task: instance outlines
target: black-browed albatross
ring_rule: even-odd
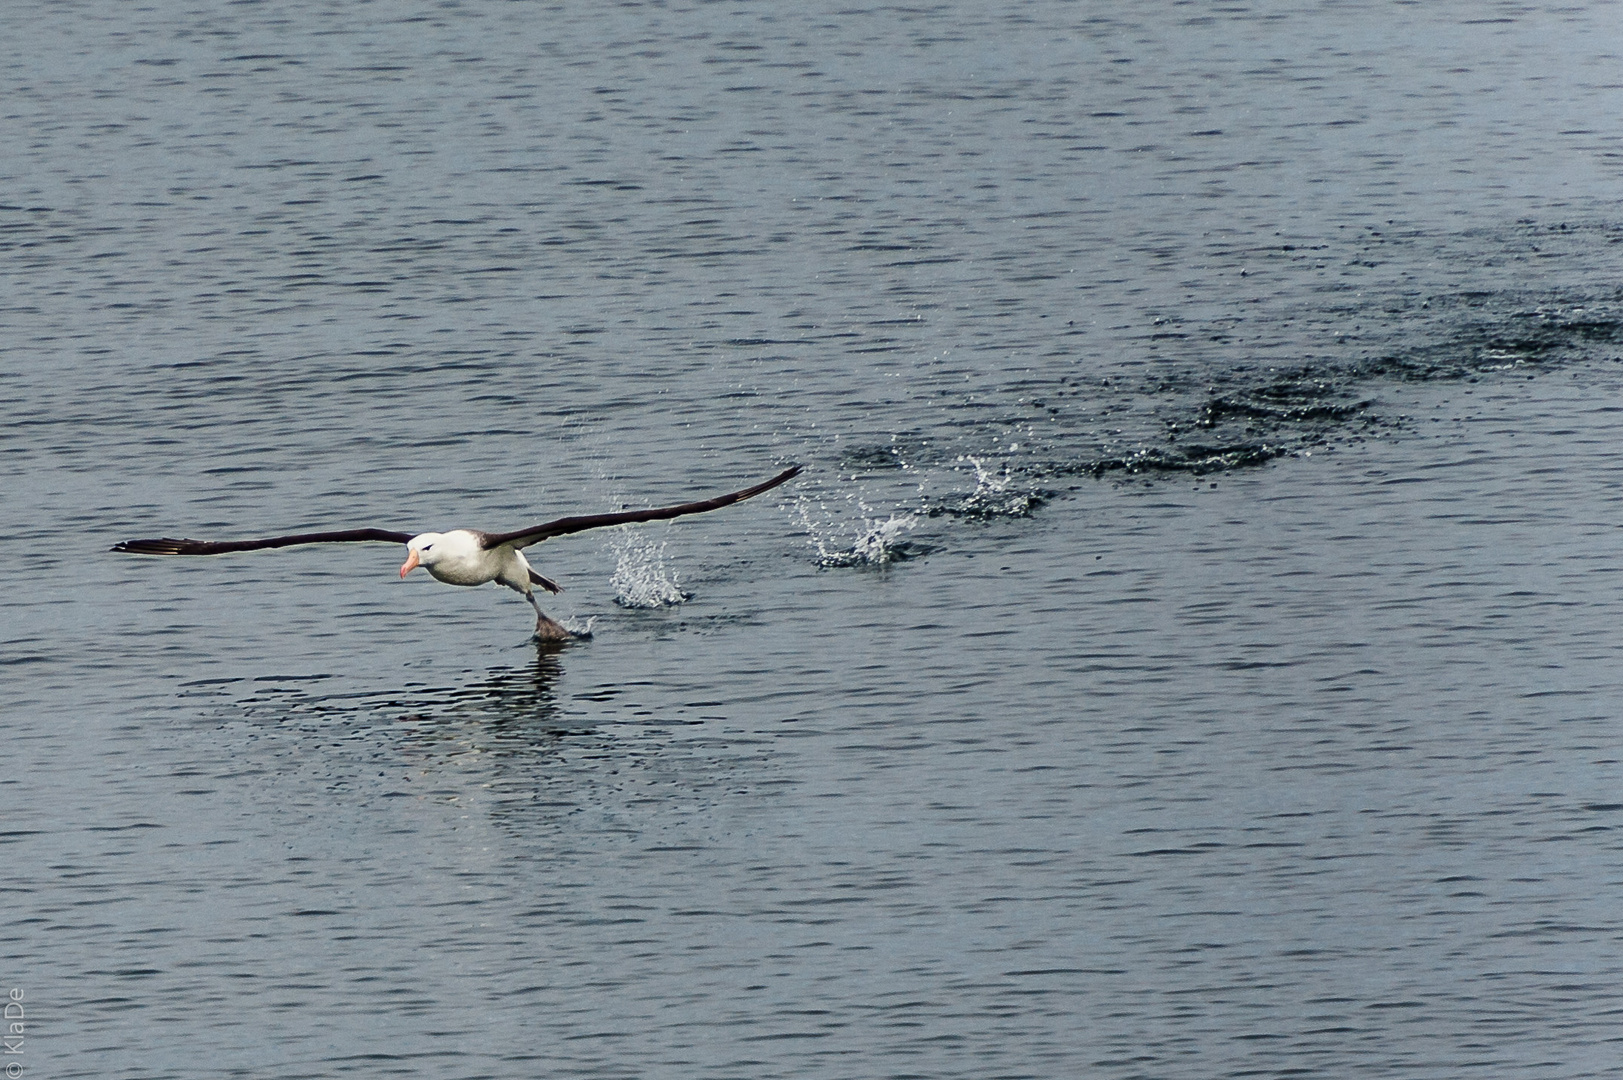
[[[533,594],[533,584],[557,594],[562,586],[532,570],[520,549],[557,536],[599,528],[666,519],[718,509],[764,493],[802,472],[798,464],[762,483],[718,497],[666,507],[563,518],[529,528],[501,534],[465,529],[414,534],[373,528],[308,533],[239,541],[204,541],[166,538],[129,540],[118,543],[110,550],[145,555],[208,555],[318,543],[375,542],[404,543],[409,551],[399,573],[402,579],[419,564],[440,582],[473,587],[494,581],[524,595],[538,615],[536,638],[546,641],[568,639],[571,635],[565,628],[544,614]]]

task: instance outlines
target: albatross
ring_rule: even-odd
[[[404,543],[408,554],[399,572],[402,580],[419,565],[438,581],[461,586],[477,586],[494,581],[525,596],[538,615],[536,638],[543,641],[567,640],[572,634],[542,611],[532,588],[537,585],[556,595],[562,586],[532,569],[521,550],[550,538],[593,529],[666,519],[715,510],[754,497],[780,485],[802,472],[798,464],[757,485],[717,497],[665,507],[561,518],[528,528],[496,534],[472,529],[454,529],[444,532],[405,533],[378,528],[366,528],[296,534],[251,540],[217,541],[165,538],[126,540],[115,545],[111,551],[147,555],[201,556],[309,544],[369,542]]]

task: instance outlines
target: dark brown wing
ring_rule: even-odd
[[[111,551],[151,555],[208,555],[306,544],[356,542],[386,542],[404,544],[415,534],[368,528],[362,529],[290,535],[263,539],[217,542],[166,538],[128,540],[115,545]]]
[[[736,503],[765,492],[801,473],[802,467],[797,465],[758,485],[711,499],[660,508],[564,518],[530,528],[502,534],[482,534],[482,546],[487,549],[507,544],[517,548],[522,548],[556,536],[604,527],[671,518],[710,511]]]

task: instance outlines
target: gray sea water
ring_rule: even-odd
[[[1623,1054],[1623,647],[1623,413],[1623,8],[1613,4],[1335,2],[931,3],[50,2],[18,1],[0,43],[0,987],[25,1014],[0,1050],[8,1077],[1407,1078],[1616,1076]],[[567,588],[547,606],[592,639],[540,648],[521,599],[396,576],[401,550],[364,544],[173,560],[109,553],[127,537],[241,538],[320,528],[515,528],[561,515],[682,501],[752,484],[794,461],[807,469],[791,486],[706,517],[544,543],[531,560]]]

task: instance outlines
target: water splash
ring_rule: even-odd
[[[802,495],[797,509],[809,536],[808,543],[816,549],[816,565],[827,568],[883,565],[922,553],[923,549],[904,537],[920,522],[920,515],[912,512],[893,513],[882,519],[860,500],[857,505],[863,516],[854,536],[828,513],[827,505],[817,504],[823,512],[822,519],[814,519],[811,500]]]
[[[657,608],[677,605],[690,598],[691,594],[680,588],[678,575],[667,566],[665,555],[666,543],[646,540],[639,533],[620,528],[608,543],[616,555],[617,563],[609,584],[616,590],[615,603],[626,608]]]
[[[858,564],[878,565],[909,556],[911,549],[910,543],[902,538],[904,533],[913,529],[920,519],[917,513],[892,514],[882,522],[876,518],[865,518],[867,531],[857,539],[850,553]]]
[[[574,637],[580,640],[588,640],[594,637],[594,626],[600,618],[594,615],[582,620],[575,617],[567,617],[557,621]]]
[[[944,514],[974,518],[1007,517],[1026,517],[1044,501],[1044,494],[1036,490],[1023,490],[1015,487],[1014,478],[1006,461],[1000,469],[991,468],[981,459],[972,455],[964,455],[957,460],[961,463],[967,462],[974,470],[976,477],[976,487],[971,493],[932,505],[927,512],[931,517]],[[1013,444],[1009,449],[1018,449],[1018,444]]]

